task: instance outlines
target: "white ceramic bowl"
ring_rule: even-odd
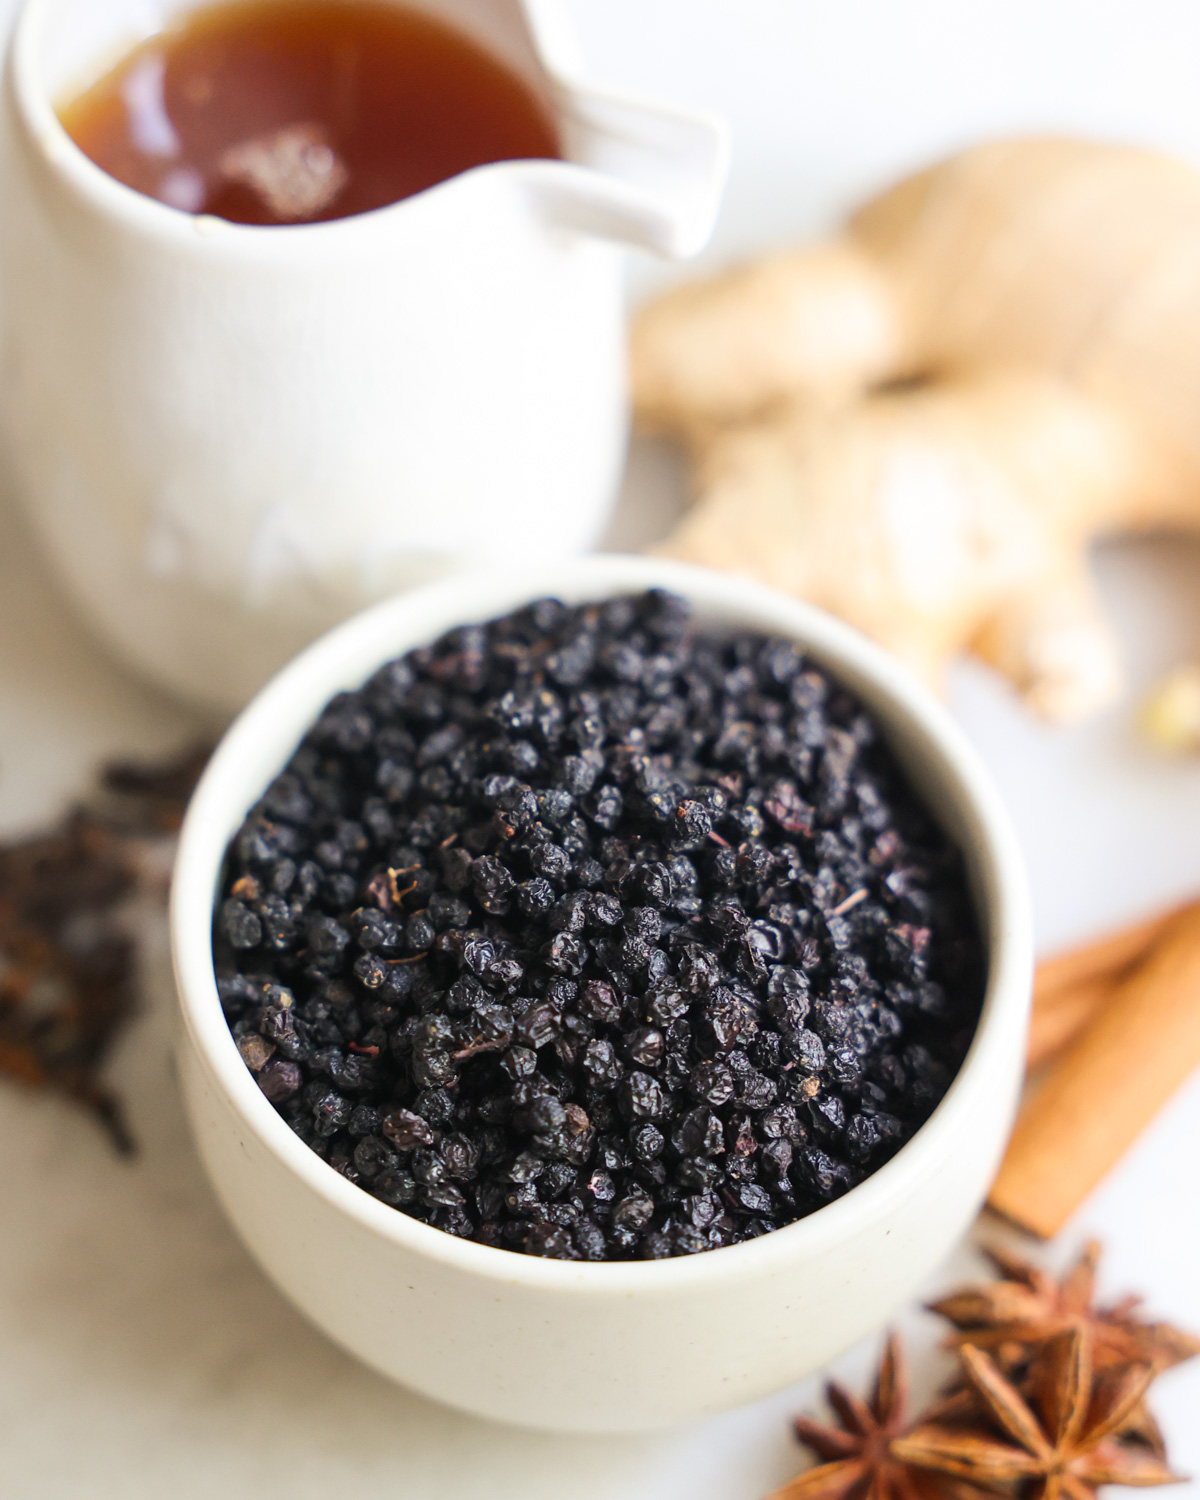
[[[330,1336],[378,1370],[438,1400],[501,1421],[559,1430],[628,1431],[703,1416],[759,1397],[813,1371],[888,1317],[945,1255],[975,1216],[994,1174],[1011,1125],[1021,1075],[1032,965],[1025,882],[1013,835],[987,775],[945,711],[888,656],[837,620],[745,580],[647,558],[591,557],[524,572],[503,567],[442,582],[375,607],[318,641],[267,686],[231,728],[202,779],[183,829],[173,892],[172,941],[185,1028],[181,1060],[187,1106],[201,1154],[218,1195],[251,1252],[280,1288]],[[805,1219],[743,1245],[662,1262],[579,1264],[532,1258],[457,1239],[386,1206],[343,1178],[300,1141],[265,1099],[237,1052],[217,999],[210,939],[213,904],[227,842],[333,693],[360,684],[383,662],[464,622],[481,621],[547,593],[578,602],[657,585],[686,594],[703,620],[790,636],[868,704],[917,786],[963,849],[989,952],[989,982],[979,1029],[959,1075],[932,1117],[891,1161],[843,1198]]]

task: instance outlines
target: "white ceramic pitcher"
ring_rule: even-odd
[[[66,135],[52,106],[191,6],[180,0],[27,0],[15,32],[5,79],[7,175],[4,191],[0,389],[9,456],[21,495],[60,577],[83,611],[128,661],[179,694],[223,711],[237,706],[303,643],[367,602],[473,558],[534,560],[587,548],[601,531],[617,487],[626,441],[621,247],[632,245],[677,258],[694,253],[708,238],[724,178],[728,149],[719,121],[582,85],[560,0],[408,0],[471,33],[521,75],[558,116],[566,160],[488,164],[371,214],[313,225],[261,228],[181,213],[120,184],[88,160]]]

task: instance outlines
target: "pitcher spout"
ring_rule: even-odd
[[[730,152],[727,126],[716,114],[679,108],[636,94],[597,88],[582,78],[583,67],[574,35],[559,0],[524,0],[524,14],[558,108],[565,162],[540,164],[529,183],[548,219],[562,227],[613,240],[672,259],[687,259],[700,251],[711,237],[728,173]]]
[[[584,86],[563,84],[560,97],[565,162],[543,164],[530,182],[547,217],[558,226],[613,240],[672,259],[687,259],[700,251],[711,237],[728,171],[729,153],[727,129],[718,117],[702,112],[686,111],[637,97]]]

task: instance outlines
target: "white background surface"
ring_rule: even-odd
[[[21,1500],[247,1497],[523,1497],[527,1500],[754,1500],[801,1466],[785,1417],[814,1401],[811,1385],[687,1432],[634,1440],[549,1440],[486,1426],[424,1404],[356,1366],[311,1329],[262,1279],[224,1225],[187,1143],[170,1067],[170,987],[160,954],[152,958],[147,1009],[113,1063],[145,1152],[134,1166],[117,1163],[88,1125],[62,1106],[0,1087],[0,1494]],[[1157,143],[1200,159],[1200,5],[1175,0],[571,0],[595,75],[723,110],[735,126],[735,173],[709,263],[828,225],[855,198],[929,156],[997,131],[1066,128]],[[1131,704],[1162,667],[1200,646],[1200,544],[1165,542],[1109,546],[1097,560],[1103,590],[1127,649],[1132,696],[1120,709],[1085,730],[1052,733],[1028,722],[993,678],[967,665],[955,677],[954,706],[1003,787],[1029,859],[1040,942],[1046,950],[1200,888],[1200,763],[1163,763],[1140,747],[1129,728]],[[98,651],[52,592],[15,521],[0,501],[0,828],[32,827],[57,810],[103,753],[157,751],[187,738],[195,726],[186,714],[131,682]],[[1106,1290],[1144,1289],[1155,1311],[1200,1329],[1199,1083],[1181,1095],[1063,1237],[1059,1256],[1093,1230],[1107,1239]],[[655,534],[678,501],[679,476],[662,452],[637,452],[616,537],[629,544]],[[1179,1468],[1200,1475],[1200,1369],[1183,1369],[1161,1382],[1157,1403]],[[936,1330],[920,1316],[909,1319],[919,1348],[930,1349]],[[634,284],[643,289],[670,273],[639,266]],[[931,1354],[919,1361],[926,1388],[938,1368]],[[844,1364],[853,1376],[870,1350],[858,1350]],[[973,1264],[967,1251],[942,1282]]]

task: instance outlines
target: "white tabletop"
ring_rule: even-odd
[[[639,1439],[555,1440],[488,1426],[424,1403],[361,1368],[314,1331],[266,1282],[225,1225],[187,1139],[171,1065],[171,990],[161,945],[148,959],[146,1008],[112,1062],[144,1151],[134,1164],[116,1161],[98,1132],[66,1106],[0,1085],[0,1493],[15,1500],[207,1500],[410,1497],[452,1500],[754,1500],[801,1467],[785,1417],[813,1404],[814,1383],[686,1431]],[[1184,0],[748,0],[570,0],[598,75],[721,108],[732,118],[739,147],[727,210],[710,260],[820,226],[857,193],[926,155],[990,131],[1066,125],[1154,140],[1200,157],[1192,64],[1200,43],[1200,10]],[[1030,864],[1040,942],[1046,950],[1200,888],[1200,762],[1164,763],[1141,747],[1130,730],[1130,705],[1161,668],[1200,646],[1200,545],[1142,543],[1109,547],[1097,560],[1102,589],[1128,653],[1131,699],[1096,724],[1064,734],[1030,723],[995,679],[969,665],[956,672],[952,704],[1005,791]],[[194,720],[130,679],[99,650],[53,591],[9,507],[0,499],[0,830],[32,827],[55,813],[105,754],[159,752],[190,737]],[[1108,1242],[1105,1291],[1143,1290],[1155,1312],[1200,1330],[1200,1199],[1195,1190],[1200,1121],[1200,1079],[1179,1097],[1059,1241],[1060,1258],[1092,1231]],[[614,537],[629,546],[662,530],[679,499],[681,478],[667,455],[645,447],[636,453]],[[1165,1377],[1155,1399],[1179,1469],[1200,1474],[1200,1365]],[[908,1316],[925,1388],[937,1374],[932,1319]],[[978,1267],[965,1249],[937,1286]],[[839,1364],[852,1378],[872,1351],[863,1347]]]

